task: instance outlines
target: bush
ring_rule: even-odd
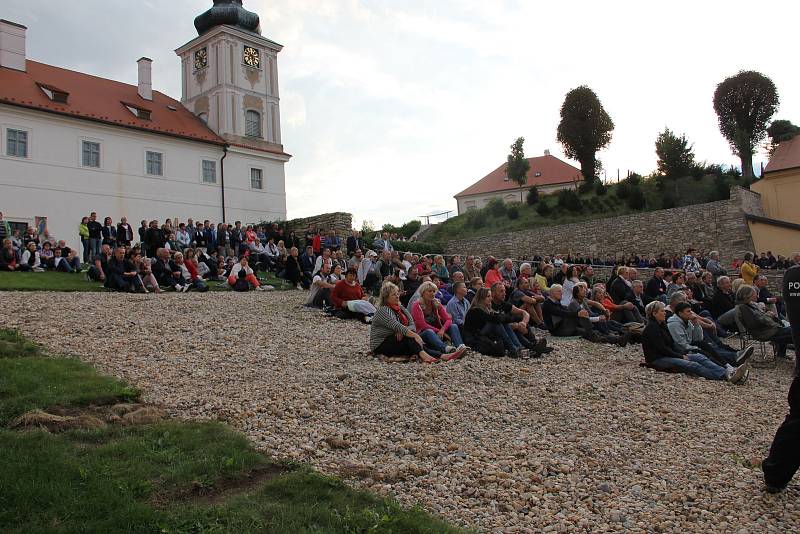
[[[444,254],[444,249],[440,244],[427,242],[413,241],[392,241],[392,245],[395,250],[402,252],[411,252],[419,254]]]
[[[712,174],[716,176],[723,176],[724,170],[722,166],[718,164],[710,164],[705,167],[705,174]]]
[[[606,195],[608,187],[601,181],[598,181],[595,186],[594,190],[596,195],[598,196],[602,196]]]
[[[631,183],[627,179],[620,182],[615,189],[615,193],[618,198],[623,199],[628,198],[631,190]]]
[[[561,189],[558,194],[558,205],[560,208],[575,212],[580,211],[581,207],[581,203],[580,198],[574,190],[570,189]]]
[[[535,209],[539,215],[544,217],[548,216],[551,212],[552,211],[549,205],[546,201],[542,201],[537,204],[537,205]]]
[[[531,206],[536,204],[539,200],[539,194],[537,186],[532,186],[529,190],[527,194],[526,199],[527,204]]]
[[[467,212],[466,217],[466,224],[470,227],[475,229],[479,229],[485,226],[487,217],[484,209],[479,210],[475,209]]]
[[[578,190],[579,194],[587,194],[592,192],[595,188],[597,183],[601,183],[601,180],[594,178],[596,179],[586,180],[579,185]]]
[[[519,217],[519,208],[515,205],[513,205],[507,208],[507,215],[509,219],[514,220],[518,219]]]
[[[729,199],[730,195],[730,189],[728,184],[726,180],[723,176],[716,176],[714,179],[712,188],[711,193],[711,197],[708,201],[714,201],[725,200]]]
[[[662,197],[662,208],[667,209],[676,207],[677,203],[677,199],[673,190],[671,188],[663,192]]]
[[[706,171],[704,164],[694,164],[691,168],[690,173],[691,177],[696,181],[702,180],[705,175]]]
[[[421,221],[417,220],[412,220],[398,227],[390,224],[383,224],[382,230],[391,233],[389,234],[395,233],[404,237],[409,238],[420,229],[421,225]]]
[[[499,198],[492,198],[487,204],[484,209],[491,215],[495,217],[500,217],[506,214],[507,210],[507,206],[503,200]]]
[[[629,208],[636,210],[642,210],[645,206],[645,197],[643,192],[640,186],[635,186],[630,189],[630,193],[627,199],[627,204]]]

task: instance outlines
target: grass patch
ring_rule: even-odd
[[[315,533],[326,532],[445,533],[459,531],[419,509],[405,510],[394,501],[350,488],[336,478],[322,476],[307,467],[274,463],[253,448],[245,436],[220,423],[193,423],[170,420],[151,425],[129,426],[112,425],[94,430],[70,430],[55,434],[39,430],[18,432],[3,427],[11,416],[25,410],[57,405],[70,408],[136,398],[136,392],[118,380],[98,375],[90,366],[74,359],[22,356],[26,340],[16,332],[0,330],[0,339],[18,347],[19,357],[0,358],[0,525],[5,533],[51,532],[237,532]]]
[[[23,336],[16,330],[10,330],[4,329],[0,331],[0,358],[34,356],[40,354],[40,349],[38,345]]]
[[[45,291],[68,292],[94,292],[107,291],[100,283],[86,280],[85,273],[65,273],[48,271],[43,273],[25,272],[0,272],[0,291]],[[258,274],[265,284],[272,285],[277,290],[288,290],[293,289],[287,281],[276,277],[273,273],[266,274],[262,272]],[[231,291],[225,282],[207,281],[210,291]]]

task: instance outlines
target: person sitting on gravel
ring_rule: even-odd
[[[554,269],[553,264],[540,264],[537,269],[537,272],[534,278],[543,294],[547,295],[552,284]]]
[[[545,298],[538,289],[538,285],[533,278],[520,275],[517,280],[517,287],[513,290],[510,300],[511,304],[529,313],[532,321],[536,326],[544,329],[543,318],[541,308],[541,304],[544,302]],[[535,290],[531,285],[535,285]]]
[[[495,312],[492,308],[492,295],[489,289],[481,287],[477,291],[472,299],[470,307],[465,318],[463,331],[465,343],[472,349],[482,354],[497,357],[506,356],[514,358],[526,357],[530,354],[528,350],[523,348],[516,337],[509,336],[503,324],[515,321],[510,315]]]
[[[357,318],[368,324],[370,323],[376,311],[375,307],[369,302],[368,297],[359,283],[357,279],[357,271],[353,269],[349,269],[345,275],[345,279],[336,283],[331,293],[331,299],[337,312],[336,315],[341,318]]]
[[[252,268],[249,267],[248,257],[245,255],[239,259],[239,262],[233,265],[228,276],[228,285],[235,289],[243,285],[240,282],[237,287],[237,281],[241,278],[245,280],[249,285],[251,287],[258,291],[265,291],[256,277]]]
[[[411,314],[414,321],[416,330],[423,340],[426,352],[436,357],[446,354],[458,352],[458,357],[463,356],[466,347],[463,343],[458,326],[454,324],[446,309],[436,297],[437,287],[433,282],[425,282],[419,288],[420,298],[412,305]],[[449,344],[444,340],[450,340]]]
[[[514,321],[503,325],[509,336],[515,336],[517,340],[522,346],[530,351],[532,355],[539,355],[551,352],[554,349],[546,347],[546,338],[543,337],[537,340],[530,325],[530,314],[524,310],[517,307],[506,301],[506,292],[505,285],[500,281],[491,286],[490,290],[492,297],[492,309],[497,312],[506,314],[511,316],[515,319]]]
[[[439,255],[435,255],[432,267],[432,271],[438,276],[441,281],[445,284],[449,283],[450,277],[450,273],[445,263],[443,256]]]
[[[305,306],[324,309],[333,306],[331,298],[331,291],[335,288],[336,281],[331,280],[331,275],[328,264],[324,264],[321,270],[314,276]]]
[[[195,264],[186,261],[183,253],[177,252],[173,257],[173,262],[177,270],[179,270],[181,275],[183,289],[184,293],[190,289],[194,289],[199,292],[205,292],[209,289],[197,271]],[[189,248],[184,250],[191,251],[193,259],[193,250]]]
[[[701,353],[718,365],[724,367],[728,365],[742,365],[753,352],[747,349],[736,352],[731,351],[715,346],[704,340],[704,330],[700,323],[701,318],[693,311],[691,305],[686,301],[677,303],[673,309],[674,313],[667,321],[667,326],[676,347],[684,353]]]
[[[450,315],[454,324],[460,329],[463,329],[464,320],[469,309],[470,305],[470,301],[466,299],[467,289],[463,281],[455,281],[452,286],[453,296],[447,304],[446,309]],[[459,271],[455,271],[452,276],[461,275],[463,278],[463,273]]]
[[[585,309],[571,310],[563,306],[561,302],[563,287],[558,284],[553,284],[550,288],[550,292],[543,305],[544,321],[548,330],[553,336],[562,337],[580,336],[589,341],[596,342],[606,341],[624,346],[627,342],[627,336],[608,337],[604,338],[595,331],[589,317],[590,313]]]
[[[174,289],[178,292],[184,292],[185,288],[181,274],[181,271],[170,258],[170,251],[165,248],[159,248],[156,252],[156,260],[152,265],[152,272],[160,286],[170,287]]]
[[[710,380],[726,380],[735,384],[743,382],[749,374],[748,364],[728,368],[717,365],[701,353],[686,353],[677,347],[666,325],[666,307],[662,302],[655,300],[646,306],[647,325],[642,334],[642,346],[645,359],[647,365],[659,371],[668,371],[679,372],[703,377]]]
[[[401,305],[399,299],[399,288],[390,282],[384,282],[380,289],[378,306],[370,326],[369,341],[369,348],[375,356],[382,356],[393,359],[409,360],[414,359],[423,363],[436,363],[438,359],[428,354],[423,348],[423,341],[421,337],[415,330],[415,326],[411,315],[408,310]]]
[[[105,287],[116,291],[133,292],[146,292],[137,269],[133,262],[125,258],[125,248],[119,247],[114,250],[112,258],[108,262],[107,267]]]
[[[645,290],[645,296],[648,303],[657,300],[665,304],[667,303],[667,285],[664,280],[665,270],[661,267],[657,267],[653,272],[653,276],[647,283]]]

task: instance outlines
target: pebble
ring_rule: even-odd
[[[418,505],[456,525],[484,532],[800,532],[799,483],[794,483],[781,495],[765,495],[758,465],[786,411],[786,395],[791,379],[791,364],[781,361],[773,368],[754,368],[746,385],[737,386],[640,368],[641,349],[633,344],[625,348],[589,344],[579,340],[549,339],[556,351],[534,362],[469,355],[461,361],[431,366],[383,363],[367,355],[368,327],[357,322],[332,319],[302,306],[307,293],[298,292],[136,295],[0,292],[0,325],[17,329],[59,354],[74,355],[144,391],[142,399],[186,420],[224,420],[247,435],[256,446],[277,459],[307,462],[325,474],[340,476],[356,486],[396,498],[405,506]]]

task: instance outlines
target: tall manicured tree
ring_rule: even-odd
[[[557,140],[562,144],[566,156],[580,162],[582,175],[587,182],[593,182],[598,179],[599,168],[595,153],[610,143],[614,126],[613,121],[603,107],[599,99],[592,89],[587,86],[580,86],[567,93],[560,112],[561,120],[557,129]]]
[[[756,71],[740,71],[739,73],[726,79],[718,85],[714,95],[713,106],[717,114],[721,132],[728,141],[734,154],[740,158],[744,179],[753,178],[753,155],[758,143],[765,139],[767,123],[778,108],[779,99],[776,87],[769,78]]]
[[[530,169],[530,162],[525,158],[523,146],[524,144],[524,137],[518,137],[510,147],[511,151],[507,158],[506,174],[509,180],[518,184],[520,188],[524,187],[527,182],[527,174]],[[523,200],[520,195],[520,202]]]

